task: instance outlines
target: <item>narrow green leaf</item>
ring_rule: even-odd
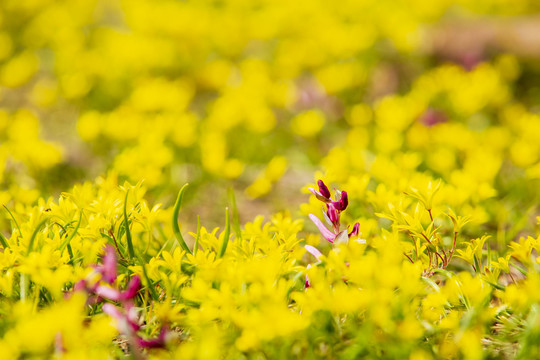
[[[126,193],[123,211],[124,213],[124,222],[126,237],[128,249],[128,252],[130,259],[133,259],[135,256],[132,240],[131,233],[129,228],[129,224],[127,212],[127,203],[129,192],[129,188],[126,192]]]
[[[67,247],[68,253],[70,257],[70,263],[73,264],[74,264],[73,259],[74,261],[74,256],[72,248],[70,244],[68,244]]]
[[[226,211],[226,223],[224,233],[224,237],[218,254],[218,258],[220,258],[224,256],[229,241],[230,235],[230,225],[229,210],[227,206]]]
[[[239,218],[239,214],[236,202],[234,191],[232,188],[229,188],[228,191],[229,200],[232,207],[232,220],[233,228],[235,235],[235,237],[241,241],[242,241],[240,222]]]
[[[173,216],[172,220],[173,230],[175,236],[181,247],[187,252],[192,253],[184,239],[181,233],[178,221],[178,217],[185,189],[188,186],[187,182],[180,190],[173,210]]]
[[[474,254],[473,259],[476,270],[476,272],[482,273],[481,270],[480,266],[480,262],[477,256],[475,255]]]
[[[153,300],[158,300],[159,296],[155,290],[152,282],[148,275],[148,273],[146,267],[146,262],[138,255],[136,256],[140,263],[143,271],[143,275],[148,285],[148,289],[150,292],[151,296]]]
[[[9,214],[11,217],[19,232],[19,235],[22,236],[22,232],[18,223],[11,211],[4,205],[3,206]]]
[[[40,221],[34,230],[30,239],[30,240],[27,251],[27,255],[31,253],[32,252],[35,240],[38,233],[48,220],[48,216]]]
[[[487,284],[488,283],[495,288],[499,290],[504,290],[502,291],[506,290],[506,287],[495,283],[490,281],[487,281],[486,279]]]
[[[194,246],[193,251],[193,255],[197,255],[196,254],[198,250],[200,237],[201,224],[200,221],[200,217],[198,214],[197,219],[197,232]]]
[[[8,248],[10,247],[8,241],[1,232],[0,235],[0,242],[3,247],[4,248]]]

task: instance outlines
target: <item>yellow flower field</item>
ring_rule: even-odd
[[[0,297],[0,359],[535,359],[540,357],[540,69],[539,3],[532,0],[351,0],[347,1],[215,0],[0,0]]]

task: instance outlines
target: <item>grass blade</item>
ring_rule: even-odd
[[[131,233],[129,227],[129,223],[127,213],[127,202],[129,194],[129,188],[126,192],[126,193],[123,211],[124,213],[124,221],[125,231],[128,249],[128,252],[130,259],[134,259],[135,255],[133,246]]]
[[[200,221],[200,217],[198,214],[197,219],[197,232],[194,246],[193,251],[193,255],[197,255],[196,254],[198,250],[200,237],[201,224]]]
[[[31,253],[33,249],[34,243],[38,233],[48,220],[48,216],[47,218],[42,219],[38,224],[34,230],[30,239],[30,240],[27,251],[27,255]]]
[[[158,300],[159,296],[153,286],[153,284],[151,280],[148,275],[148,273],[146,267],[146,262],[138,255],[137,254],[137,259],[138,259],[141,265],[143,273],[143,275],[148,285],[148,289],[153,300]]]
[[[8,248],[10,247],[8,241],[1,232],[0,235],[0,242],[3,247],[4,248]]]
[[[233,228],[236,238],[240,241],[242,241],[240,222],[239,218],[239,214],[235,198],[234,190],[230,187],[228,190],[229,201],[232,207],[232,222]]]
[[[224,236],[218,255],[218,259],[224,256],[229,241],[230,235],[230,225],[229,210],[227,206],[226,211],[226,223],[225,227]]]
[[[3,206],[9,214],[11,217],[19,232],[19,235],[22,236],[22,232],[18,223],[11,211],[6,207],[8,206],[3,205]]]
[[[178,221],[178,217],[185,189],[189,184],[185,184],[180,190],[173,210],[173,216],[172,220],[173,230],[175,236],[181,247],[187,252],[192,253],[184,239],[181,233]]]

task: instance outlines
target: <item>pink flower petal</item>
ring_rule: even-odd
[[[309,217],[312,221],[317,227],[325,239],[332,243],[333,243],[336,236],[336,234],[335,234],[326,227],[319,218],[312,214],[309,214]]]
[[[305,245],[304,247],[306,251],[310,253],[312,255],[318,260],[320,260],[320,259],[323,255],[318,249],[310,245]]]
[[[96,289],[95,293],[99,296],[113,301],[119,301],[123,298],[122,297],[121,293],[117,290],[107,286],[98,286]]]

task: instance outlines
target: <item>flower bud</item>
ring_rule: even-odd
[[[341,194],[340,200],[336,202],[334,202],[334,206],[335,206],[337,210],[342,211],[346,209],[348,205],[348,196],[346,191],[342,191]]]
[[[331,196],[330,192],[328,188],[324,183],[322,180],[318,180],[319,191],[321,194],[322,195],[327,198],[330,198]]]

